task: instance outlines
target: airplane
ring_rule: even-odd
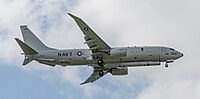
[[[75,65],[82,66],[87,65],[92,67],[93,71],[89,78],[80,84],[80,85],[94,82],[108,73],[112,74],[113,75],[127,75],[128,73],[128,68],[130,67],[145,66],[150,66],[159,65],[162,63],[160,62],[165,62],[165,67],[168,67],[168,63],[170,63],[174,62],[174,60],[181,58],[184,54],[170,47],[156,46],[145,46],[123,47],[114,47],[116,48],[111,47],[96,34],[82,19],[76,16],[69,13],[67,14],[72,17],[75,21],[82,32],[83,32],[85,41],[86,42],[83,43],[88,45],[89,49],[75,49],[61,50],[53,48],[46,46],[43,42],[39,40],[27,26],[27,25],[20,26],[21,31],[24,41],[24,42],[17,38],[15,38],[15,39],[23,51],[23,55],[25,56],[24,60],[23,65],[27,65],[29,63],[33,60],[34,60],[42,64],[47,64],[45,65],[53,66],[60,65],[64,67],[69,66],[77,66]]]

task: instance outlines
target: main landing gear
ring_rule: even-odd
[[[102,70],[99,71],[99,76],[104,76],[104,71]]]
[[[99,66],[103,67],[105,64],[103,60],[103,58],[102,58],[98,60],[97,63]]]
[[[104,72],[103,68],[105,64],[103,60],[103,58],[100,58],[97,62],[98,66],[100,66],[101,70],[99,70],[99,76],[104,76]]]

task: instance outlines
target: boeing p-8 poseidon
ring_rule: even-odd
[[[122,47],[112,48],[95,33],[83,20],[69,13],[68,13],[75,21],[83,33],[84,34],[85,44],[87,44],[89,48],[90,49],[78,49],[60,50],[48,47],[37,38],[30,29],[26,26],[20,26],[24,41],[23,43],[19,38],[15,38],[17,42],[23,51],[24,53],[25,58],[23,64],[23,65],[27,65],[29,63],[33,60],[34,60],[40,63],[52,66],[60,65],[65,67],[66,66],[73,66],[88,65],[92,67],[93,68],[93,72],[87,80],[81,83],[82,84],[93,82],[97,80],[102,77],[108,73],[112,74],[113,75],[127,75],[128,73],[128,67],[145,66],[149,66],[160,65],[162,61],[163,62],[166,62],[165,67],[168,67],[168,63],[172,63],[175,60],[183,56],[182,52],[177,51],[172,48],[159,46],[145,46],[135,47],[137,46],[131,47]]]

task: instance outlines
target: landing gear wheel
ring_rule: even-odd
[[[97,64],[102,67],[104,66],[104,62],[103,59],[101,59],[97,61]]]
[[[166,69],[168,66],[167,62],[165,65]]]
[[[99,71],[99,76],[104,76],[104,71],[102,70]]]

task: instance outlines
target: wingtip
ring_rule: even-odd
[[[67,13],[69,16],[74,17],[74,15],[70,13]]]
[[[86,83],[84,82],[82,83],[79,84],[82,85]]]
[[[21,29],[23,27],[28,27],[28,25],[20,25]]]
[[[70,13],[66,13],[71,16],[73,14]]]
[[[70,13],[66,13],[74,19],[76,18],[80,19],[80,18]]]
[[[18,38],[14,38],[17,42],[21,40]]]

